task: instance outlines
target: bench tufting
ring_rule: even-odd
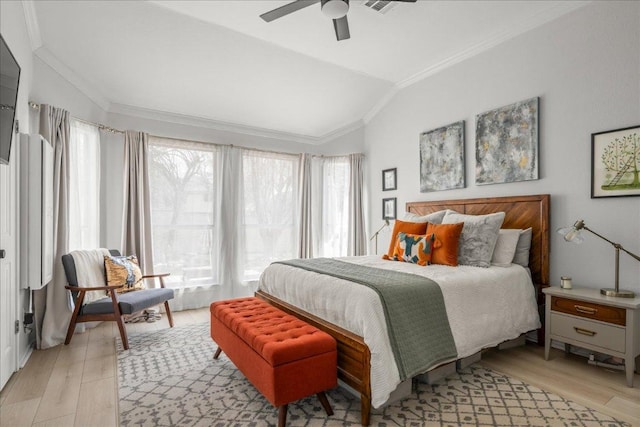
[[[336,342],[331,336],[299,319],[282,311],[255,297],[219,301],[211,304],[211,337],[219,346],[213,358],[216,360],[222,350],[252,384],[275,406],[279,408],[279,427],[286,424],[287,404],[316,393],[328,415],[333,413],[323,391],[337,386],[337,359]]]

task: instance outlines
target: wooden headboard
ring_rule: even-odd
[[[539,284],[545,287],[549,285],[549,215],[550,195],[516,196],[436,201],[407,202],[406,207],[407,212],[423,215],[445,209],[451,209],[463,214],[479,215],[497,212],[505,212],[505,218],[502,228],[510,228],[521,229],[532,228],[532,240],[529,265],[534,283]]]

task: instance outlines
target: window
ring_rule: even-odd
[[[243,150],[244,213],[245,257],[243,268],[244,281],[257,280],[264,269],[273,261],[294,258],[297,254],[297,196],[298,186],[297,179],[299,163],[298,156],[282,154],[267,153],[253,150]]]
[[[150,138],[149,151],[149,173],[153,234],[154,268],[159,271],[172,273],[167,279],[167,285],[176,288],[219,284],[219,276],[216,266],[219,250],[216,222],[218,204],[217,200],[219,180],[216,175],[219,169],[219,150],[215,145],[194,143],[158,138]]]
[[[100,247],[99,205],[100,199],[100,138],[99,129],[95,126],[71,119],[70,123],[69,160],[69,250],[88,249],[94,249]]]

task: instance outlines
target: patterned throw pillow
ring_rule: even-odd
[[[408,234],[403,232],[399,232],[396,239],[396,242],[391,260],[413,263],[424,266],[431,264],[432,248],[434,235],[422,235]]]
[[[126,292],[139,290],[144,288],[141,271],[139,266],[137,257],[134,255],[129,256],[104,256],[104,261],[107,285],[124,285],[116,292]]]
[[[411,234],[424,235],[427,227],[427,223],[416,223],[403,221],[399,220],[395,220],[395,222],[391,237],[389,248],[387,252],[383,257],[383,259],[389,259],[393,257],[393,253],[395,246],[397,238],[398,233],[402,232]]]

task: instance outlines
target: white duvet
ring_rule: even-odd
[[[452,267],[440,265],[420,266],[415,264],[382,260],[379,256],[337,258],[343,261],[372,267],[405,272],[428,277],[438,283],[442,291],[449,320],[459,359],[469,356],[480,350],[517,337],[523,333],[539,328],[540,324],[534,290],[529,273],[521,266],[479,268],[467,266]],[[377,408],[384,404],[401,381],[389,342],[382,306],[377,293],[368,287],[332,277],[280,264],[271,264],[260,277],[259,289],[363,337],[371,353],[371,379],[372,405]]]

